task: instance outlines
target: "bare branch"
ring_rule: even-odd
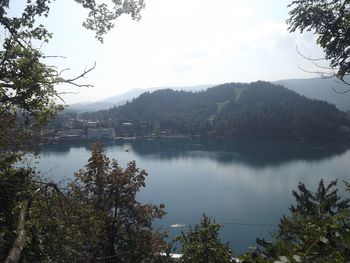
[[[307,70],[298,65],[298,68],[303,71],[307,73],[313,74],[317,74],[322,78],[331,78],[335,76],[333,74],[329,72],[315,71]]]
[[[71,79],[66,79],[65,82],[73,84],[74,82],[75,81],[86,76],[88,73],[95,69],[96,65],[96,61],[93,66],[93,67],[90,68],[86,70],[86,68],[83,73],[76,77]]]
[[[67,81],[63,81],[74,86],[79,87],[89,87],[87,88],[92,87],[94,86],[90,84],[78,84],[73,82]]]
[[[56,93],[56,95],[55,93],[56,97],[60,98],[58,99],[60,100],[64,103],[66,103],[66,101],[59,95],[61,94]]]
[[[323,66],[317,63],[317,61],[325,61],[328,59],[324,58],[311,58],[311,56],[306,56],[299,51],[298,46],[296,46],[296,50],[299,55],[303,58],[309,61],[316,67],[320,69],[327,70],[325,71],[327,72],[318,70],[314,71],[307,70],[298,65],[298,68],[305,72],[312,74],[317,74],[322,78],[332,78],[334,77],[339,80],[338,83],[341,83],[350,86],[350,82],[346,81],[343,77],[339,77],[337,73],[335,72],[339,70],[339,68],[337,67],[329,67]],[[335,92],[339,94],[346,94],[344,93],[350,92],[350,88],[342,91],[340,91],[332,87],[330,88]]]
[[[333,70],[333,72],[335,68],[334,67],[330,67],[322,66],[316,62],[319,61],[327,61],[327,59],[325,58],[313,58],[309,55],[310,56],[306,56],[299,51],[298,46],[296,46],[296,50],[298,54],[299,55],[303,58],[309,61],[317,67],[320,68],[329,70]]]
[[[327,60],[325,57],[321,58],[311,58],[311,56],[306,56],[300,52],[297,45],[296,46],[296,52],[302,57],[310,61],[323,61]]]
[[[61,58],[66,59],[66,57],[65,56],[55,55],[44,55],[41,57],[45,59],[48,58]]]
[[[335,93],[340,94],[344,94],[349,92],[350,90],[350,89],[347,89],[343,91],[336,90],[334,87],[331,87],[331,88]],[[349,85],[350,85],[350,84],[346,84]]]
[[[76,95],[80,93],[78,92],[57,92],[58,95],[67,95],[71,94]]]

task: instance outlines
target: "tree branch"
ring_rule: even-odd
[[[19,260],[22,252],[24,248],[27,235],[27,232],[25,228],[26,224],[26,215],[30,208],[33,201],[39,193],[51,187],[57,191],[60,192],[56,184],[52,183],[46,183],[45,185],[35,190],[31,197],[28,198],[28,199],[23,202],[22,207],[19,212],[18,222],[17,229],[17,236],[15,240],[12,245],[12,246],[4,263],[17,263]]]
[[[67,79],[63,81],[65,82],[79,87],[85,86],[86,87],[92,87],[92,85],[86,84],[81,85],[73,82],[75,81],[83,77],[84,77],[90,72],[95,69],[96,65],[96,61],[93,66],[90,68],[86,70],[84,70],[84,72],[78,76],[71,79]]]

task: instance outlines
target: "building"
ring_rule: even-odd
[[[87,127],[91,128],[95,128],[97,126],[98,122],[94,121],[87,121],[86,123]]]
[[[84,139],[84,138],[85,133],[83,129],[66,129],[68,130],[64,130],[58,131],[57,135],[59,139],[64,140],[82,139]]]
[[[113,139],[115,138],[115,132],[113,128],[101,128],[95,129],[89,128],[87,132],[87,135],[88,139],[94,140]]]

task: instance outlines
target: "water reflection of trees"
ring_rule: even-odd
[[[274,166],[293,161],[321,161],[344,153],[348,150],[350,145],[344,142],[325,141],[309,142],[283,141],[239,140],[215,139],[159,139],[155,140],[136,140],[131,143],[133,151],[137,154],[145,157],[156,158],[164,160],[194,158],[205,158],[216,161],[223,164],[228,164],[233,162],[240,163],[255,167]]]
[[[83,148],[88,151],[90,150],[91,146],[93,143],[89,141],[68,141],[70,142],[65,142],[54,144],[47,144],[43,146],[35,148],[34,150],[36,153],[40,153],[40,155],[45,156],[51,154],[49,153],[53,153],[57,156],[62,156],[66,155],[70,152],[72,148]]]
[[[104,147],[108,148],[117,146],[122,147],[128,143],[128,148],[132,149],[134,153],[145,158],[154,158],[162,160],[183,159],[209,159],[224,164],[235,163],[239,163],[255,167],[276,166],[293,161],[321,161],[345,153],[349,148],[350,144],[346,142],[323,141],[309,142],[283,141],[242,140],[214,139],[197,139],[181,138],[175,139],[166,138],[162,139],[138,139],[129,141],[103,142]],[[62,156],[68,155],[72,148],[84,148],[86,151],[90,149],[92,142],[80,141],[48,145],[41,147],[40,152],[42,156],[52,153]]]

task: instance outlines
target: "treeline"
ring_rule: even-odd
[[[336,138],[346,136],[349,131],[349,119],[346,114],[327,102],[309,99],[285,88],[268,82],[259,81],[250,84],[234,83],[225,84],[210,88],[205,91],[198,92],[174,91],[169,89],[156,91],[151,93],[147,92],[127,104],[109,109],[91,113],[83,113],[82,118],[112,124],[116,131],[117,135],[133,135],[140,136],[155,133],[225,137],[272,138],[304,138],[313,139]]]

